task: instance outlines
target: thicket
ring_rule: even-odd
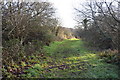
[[[59,24],[58,18],[56,17],[55,16],[55,9],[51,3],[47,2],[39,1],[41,2],[9,2],[5,1],[7,2],[1,2],[0,4],[2,12],[2,51],[3,49],[2,53],[3,73],[3,77],[17,77],[24,73],[23,70],[29,67],[30,67],[36,63],[36,61],[41,61],[39,60],[45,58],[45,53],[42,49],[45,45],[49,46],[50,43],[56,40],[60,41],[61,40],[68,37],[72,37],[71,34],[67,33],[68,30],[60,26],[58,26]],[[60,37],[63,36],[65,37]],[[34,57],[34,61],[33,59]]]
[[[116,60],[114,61],[120,62],[119,59],[120,61],[120,55],[118,51],[120,47],[119,46],[119,41],[120,27],[119,29],[120,25],[119,12],[120,6],[120,2],[118,1],[108,2],[102,1],[104,2],[90,1],[89,3],[89,1],[84,5],[81,6],[85,9],[81,10],[80,10],[76,8],[75,9],[77,12],[77,16],[76,20],[78,23],[79,24],[78,27],[77,27],[75,32],[76,36],[80,37],[81,38],[85,41],[88,42],[89,46],[93,47],[99,51],[103,51],[103,56],[104,55],[107,55],[112,54],[110,55],[115,55],[118,57],[112,57]],[[118,53],[114,54],[114,50],[115,51],[117,50]],[[109,51],[107,52],[109,53],[104,52],[105,51],[107,50],[111,50]],[[82,21],[79,19],[83,19]]]

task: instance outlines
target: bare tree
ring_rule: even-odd
[[[54,16],[55,10],[52,6],[53,5],[47,2],[26,2],[28,3],[24,2],[7,2],[2,4],[3,20],[3,31],[4,39],[17,38],[21,40],[21,44],[23,43],[29,33],[32,29],[38,29],[39,26],[42,30],[43,28],[41,27],[47,27],[45,28],[52,26],[50,27],[55,27],[57,24],[57,20]]]
[[[118,16],[117,15],[119,12],[116,3],[120,4],[118,3],[120,2],[115,1],[111,2],[103,2],[91,1],[87,3],[87,6],[84,6],[84,10],[80,10],[75,8],[75,9],[78,13],[79,14],[84,15],[83,17],[90,19],[90,21],[89,22],[93,25],[89,25],[87,26],[95,29],[96,29],[96,30],[99,34],[100,35],[104,36],[101,38],[104,38],[103,40],[104,42],[104,39],[106,40],[110,39],[111,41],[112,47],[117,48],[118,41],[117,36],[118,38],[118,30],[120,21]],[[92,28],[91,34],[94,30]],[[90,34],[84,33],[87,35],[88,35]],[[87,36],[89,37],[91,36]]]

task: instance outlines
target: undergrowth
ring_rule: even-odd
[[[30,59],[26,60],[28,61],[23,61],[19,64],[21,65],[13,64],[14,67],[9,67],[9,71],[6,71],[7,77],[11,77],[13,74],[13,77],[23,77],[32,78],[30,77],[39,78],[119,78],[118,73],[118,66],[116,65],[111,64],[107,63],[102,59],[99,57],[104,55],[99,54],[101,55],[96,54],[91,51],[90,51],[84,47],[84,43],[82,40],[76,39],[67,39],[69,40],[57,41],[52,43],[48,46],[44,46],[43,50],[44,54],[42,55],[30,56]],[[21,73],[19,72],[19,74],[14,74],[15,71],[19,71],[19,69],[21,69]]]

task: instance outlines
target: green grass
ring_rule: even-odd
[[[82,40],[74,39],[69,39],[67,40],[61,41],[57,41],[50,44],[50,46],[44,46],[44,51],[45,51],[47,56],[45,60],[40,62],[40,63],[34,66],[33,67],[32,69],[28,69],[28,73],[29,72],[26,76],[37,77],[56,78],[118,78],[118,67],[116,65],[108,64],[104,62],[102,61],[104,60],[99,59],[98,55],[95,54],[88,50],[87,49],[84,45],[84,42]],[[35,69],[33,68],[37,68],[37,70]]]

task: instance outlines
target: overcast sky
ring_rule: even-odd
[[[74,20],[75,16],[75,12],[74,8],[77,7],[79,7],[80,10],[80,7],[81,9],[80,4],[83,4],[87,1],[91,1],[89,0],[46,0],[48,1],[52,3],[53,3],[54,6],[57,10],[57,15],[60,19],[63,27],[75,28],[73,27],[77,24],[76,23]],[[113,0],[95,0],[101,2],[101,1],[105,1],[109,2],[110,1],[115,1]]]
[[[67,27],[72,28],[74,27],[76,22],[74,20],[75,14],[74,7],[76,7],[77,6],[79,2],[83,2],[85,0],[48,0],[48,1],[53,3],[54,7],[58,10],[55,11],[57,11],[57,15],[60,19],[63,27]]]
[[[53,3],[54,7],[58,10],[56,10],[58,18],[59,17],[60,18],[62,26],[65,27],[73,28],[76,24],[76,22],[74,20],[76,13],[75,15],[75,11],[74,8],[77,7],[75,8],[79,7],[80,9],[80,4],[84,4],[86,2],[84,1],[88,1],[90,0],[46,0],[44,1],[48,1],[52,3]],[[24,0],[27,1],[40,1],[38,0]],[[95,0],[98,1],[103,1],[101,0]],[[110,0],[104,0],[107,1],[112,1]]]
[[[73,28],[76,24],[76,22],[74,20],[76,13],[75,15],[75,11],[74,8],[77,7],[75,8],[79,7],[80,9],[80,4],[84,4],[85,1],[89,1],[87,0],[45,0],[50,2],[53,3],[54,7],[58,10],[56,10],[58,18],[59,17],[60,18],[62,26],[65,27]],[[38,0],[24,0],[27,1],[40,1]],[[107,1],[112,1],[110,0],[104,0]],[[103,1],[101,0],[96,0],[99,1]],[[115,0],[111,0],[113,1]]]

